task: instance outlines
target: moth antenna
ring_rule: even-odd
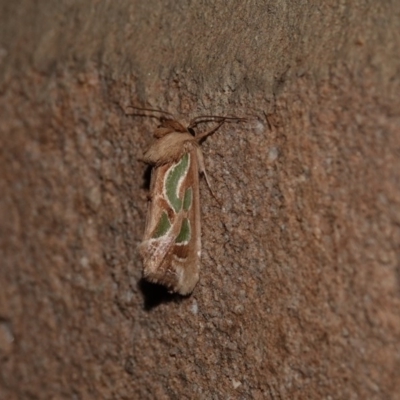
[[[159,119],[164,118],[166,118],[161,116],[161,117],[156,115],[146,114],[146,112],[153,112],[163,114],[166,116],[168,116],[172,119],[174,118],[172,114],[168,112],[159,109],[145,108],[138,107],[134,106],[127,106],[127,108],[131,108],[135,110],[143,111],[143,113],[138,112],[132,113],[127,113],[124,109],[123,111],[128,115],[140,116]]]
[[[217,122],[223,120],[223,121],[227,121],[246,122],[248,118],[236,117],[223,116],[209,115],[204,115],[195,118],[191,120],[189,125],[188,128],[193,128],[197,126],[197,125],[201,123],[212,122]]]

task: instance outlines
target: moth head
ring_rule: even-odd
[[[161,117],[160,119],[160,123],[155,132],[154,133],[154,137],[158,139],[163,137],[173,132],[183,133],[187,133],[188,129],[183,126],[182,124],[175,120],[171,118],[167,117]]]

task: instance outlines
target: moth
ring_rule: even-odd
[[[204,160],[200,146],[202,141],[214,133],[227,121],[244,121],[244,118],[205,116],[195,118],[186,126],[176,120],[168,113],[163,113],[169,115],[160,117],[160,124],[154,132],[154,142],[145,153],[142,160],[152,166],[150,185],[150,191],[144,236],[139,248],[139,252],[143,260],[143,277],[148,281],[166,286],[170,292],[182,295],[191,294],[199,279],[201,248],[201,233],[199,191],[199,175],[203,174],[211,191],[205,169]],[[194,129],[198,124],[215,121],[216,126],[210,130],[196,134]],[[147,110],[160,112],[159,110],[143,109]]]

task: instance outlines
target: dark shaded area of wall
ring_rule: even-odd
[[[261,1],[243,2],[172,1],[58,2],[0,1],[0,262],[0,398],[11,399],[297,399],[394,399],[400,392],[400,138],[400,6],[399,2],[329,1],[318,7],[308,2]],[[140,281],[141,263],[136,250],[144,229],[146,202],[146,166],[138,160],[149,144],[156,121],[129,117],[122,111],[130,104],[162,108],[184,119],[203,114],[252,116],[247,124],[227,124],[203,145],[209,178],[221,206],[201,182],[203,255],[200,282],[190,298],[174,297]]]

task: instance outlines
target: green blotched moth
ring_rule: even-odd
[[[172,118],[160,117],[160,124],[154,133],[154,142],[143,156],[143,161],[153,166],[151,176],[149,200],[145,231],[143,240],[139,247],[139,252],[143,259],[143,276],[148,281],[166,286],[172,292],[187,295],[192,292],[199,279],[201,248],[199,189],[199,174],[203,173],[209,186],[200,144],[205,138],[218,130],[225,121],[245,121],[245,118],[206,116],[196,118],[186,127],[179,122]],[[199,123],[216,122],[217,126],[210,130],[199,134],[194,134],[194,129]]]

